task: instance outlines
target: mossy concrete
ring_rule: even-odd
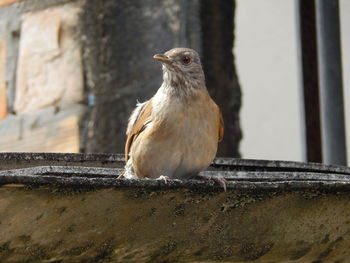
[[[291,190],[232,189],[227,192],[209,187],[200,189],[153,189],[145,187],[137,187],[96,189],[69,187],[6,185],[0,188],[0,262],[7,262],[290,262],[313,262],[349,262],[350,256],[349,246],[350,234],[350,196],[347,191]]]
[[[123,164],[122,155],[104,154],[5,153],[0,153],[0,262],[151,262],[321,262],[350,262],[350,187],[349,168],[316,164],[260,160],[216,159],[209,171],[202,175],[223,176],[227,181],[227,191],[211,180],[171,180],[167,182],[147,179],[141,180],[115,179]]]

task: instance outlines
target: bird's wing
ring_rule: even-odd
[[[125,146],[125,160],[127,163],[129,155],[129,154],[132,144],[140,133],[145,129],[145,128],[151,121],[152,105],[151,100],[150,100],[143,103],[139,103],[136,108],[133,112],[130,117],[126,134],[127,134],[127,138]]]
[[[220,119],[219,124],[219,137],[218,141],[221,142],[223,138],[224,134],[224,122],[221,110],[219,108],[219,121]]]

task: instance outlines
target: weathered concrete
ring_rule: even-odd
[[[60,108],[52,106],[30,114],[12,115],[0,121],[0,152],[7,151],[34,151],[69,152],[79,152],[80,140],[80,131],[79,126],[80,118],[84,113],[85,107],[80,104]]]
[[[7,153],[0,153],[0,170],[5,170],[39,166],[46,166],[50,165],[55,166],[74,166],[97,167],[118,167],[120,168],[124,166],[124,156],[121,154],[83,154],[61,153],[14,153],[11,152]]]
[[[160,86],[162,79],[161,65],[152,58],[155,53],[164,52],[174,47],[185,46],[200,50],[200,27],[198,1],[177,1],[169,0],[155,1],[151,0],[135,1],[119,0],[121,1],[108,0],[106,1],[86,1],[81,19],[81,28],[84,41],[83,52],[85,71],[86,86],[90,100],[91,111],[86,114],[85,124],[86,134],[82,145],[84,152],[122,152],[124,147],[126,126],[128,117],[138,101],[144,101],[150,98]]]
[[[7,67],[6,66],[6,60],[8,45],[6,38],[3,34],[5,30],[4,29],[6,26],[4,22],[0,20],[0,120],[6,117],[8,113],[7,104],[7,98],[6,93],[7,89],[6,76]]]
[[[2,29],[0,26],[0,34],[3,35],[7,42],[6,74],[8,107],[8,110],[11,114],[14,110],[14,104],[16,92],[16,75],[18,62],[19,44],[21,33],[20,26],[21,28],[21,17],[25,14],[31,12],[35,12],[43,10],[47,8],[55,6],[62,5],[66,3],[81,3],[84,1],[72,0],[48,0],[44,1],[38,0],[32,0],[28,1],[22,1],[0,8],[0,23],[4,25]]]
[[[18,187],[0,187],[1,222],[0,229],[0,258],[1,262],[103,262],[284,262],[290,260],[297,262],[309,262],[318,259],[322,262],[349,262],[349,223],[350,209],[349,194],[338,190],[329,192],[316,187],[300,190],[292,188],[288,190],[272,189],[265,190],[253,182],[249,188],[241,184],[226,193],[206,187],[201,188],[160,189],[145,187],[93,189],[50,186],[36,188]]]
[[[45,1],[31,0],[19,2],[0,8],[0,44],[5,43],[6,55],[0,57],[0,93],[7,93],[0,96],[0,112],[4,110],[6,117],[0,121],[0,151],[42,151],[65,152],[80,152],[80,121],[84,108],[80,103],[84,101],[83,90],[83,67],[81,59],[81,36],[78,29],[79,11],[84,1],[71,1],[51,0]],[[3,71],[1,65],[7,65]]]
[[[225,177],[228,181],[226,192],[211,180],[171,180],[167,182],[154,180],[127,180],[114,178],[121,170],[117,168],[123,164],[121,155],[97,154],[64,154],[2,153],[0,157],[0,207],[0,262],[222,262],[350,262],[350,253],[348,249],[350,242],[350,169],[346,167],[289,162],[229,159],[216,159],[212,168],[220,171],[208,171],[203,174]]]
[[[77,31],[81,8],[81,4],[67,4],[62,6],[49,8],[42,11],[28,13],[21,16],[22,23],[17,70],[17,76],[16,95],[14,107],[17,114],[29,113],[34,112],[40,109],[52,106],[74,105],[83,101],[83,68],[81,56],[81,41]]]

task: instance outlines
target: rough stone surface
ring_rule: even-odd
[[[121,154],[85,154],[63,153],[37,153],[29,152],[23,153],[9,152],[4,153],[0,153],[0,170],[5,170],[22,168],[48,165],[63,166],[73,166],[96,167],[124,167],[124,156]]]
[[[0,2],[0,7],[2,7],[13,4],[24,0],[3,0],[1,1]]]
[[[84,107],[77,105],[63,109],[58,109],[54,107],[47,108],[36,112],[34,114],[12,115],[0,121],[0,151],[35,152],[79,152],[80,139],[79,122],[84,111]]]
[[[9,152],[0,153],[0,170],[19,169],[17,168],[44,166],[81,166],[88,167],[119,168],[123,168],[125,163],[124,154],[90,153],[39,153],[27,152],[25,153]],[[336,165],[327,165],[316,163],[310,163],[287,161],[265,160],[244,159],[222,158],[215,158],[209,169],[212,170],[224,172],[241,172],[239,171],[264,173],[265,172],[278,172],[283,173],[287,172],[296,173],[339,174],[340,175],[350,175],[350,168],[348,167]]]
[[[256,183],[250,188],[240,188],[232,189],[225,193],[208,187],[199,188],[163,189],[139,187],[98,189],[50,186],[41,187],[17,185],[0,186],[0,220],[0,260],[5,263],[26,261],[35,262],[264,262],[312,262],[318,260],[325,262],[349,262],[349,251],[350,231],[348,222],[350,207],[348,191],[325,191],[314,188],[301,190],[264,190]]]
[[[6,63],[7,47],[7,43],[5,38],[0,35],[0,119],[2,119],[7,116],[8,113],[7,108],[7,97],[6,90],[7,92],[6,75]]]
[[[22,17],[21,33],[17,73],[17,83],[15,109],[16,113],[29,113],[48,106],[71,104],[82,101],[83,97],[83,86],[80,41],[78,41],[76,29],[79,17],[80,7],[74,4],[69,4],[58,7],[54,7],[38,12],[24,14]]]
[[[14,112],[14,108],[16,85],[16,70],[18,55],[18,51],[20,31],[20,21],[19,16],[17,19],[15,15],[10,18],[4,19],[4,35],[7,40],[7,51],[6,68],[6,72],[7,106],[8,114],[12,114]],[[8,8],[0,8],[0,13],[4,9]],[[4,17],[4,14],[0,14],[1,17]]]
[[[228,169],[237,178],[228,178],[227,193],[212,181],[204,180],[171,180],[166,183],[161,180],[138,180],[116,179],[114,173],[120,170],[105,167],[118,167],[122,162],[122,156],[111,154],[64,154],[42,153],[0,153],[0,169],[10,169],[40,165],[57,165],[26,168],[0,172],[0,261],[5,263],[20,262],[254,262],[258,263],[285,262],[303,263],[308,262],[349,262],[350,226],[350,168],[317,164],[262,160],[216,159],[214,165],[226,166],[225,171],[209,172],[216,177],[226,173]],[[276,179],[277,181],[266,180],[266,175]],[[294,179],[283,175],[297,175]],[[245,181],[240,177],[245,172]],[[260,173],[263,178],[255,177]],[[278,173],[273,169],[281,169]]]
[[[38,0],[17,1],[14,3],[0,8],[0,16],[4,25],[3,29],[6,29],[0,33],[4,35],[8,42],[7,49],[6,73],[8,106],[8,113],[14,113],[14,107],[16,91],[16,77],[19,48],[19,43],[21,34],[21,30],[22,16],[28,13],[38,12],[51,7],[75,2],[79,3],[82,1],[70,0],[44,0],[46,1]]]

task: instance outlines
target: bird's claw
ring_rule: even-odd
[[[156,179],[156,180],[160,180],[164,181],[165,184],[168,184],[168,180],[169,180],[171,179],[167,176],[164,176],[162,175],[157,178]]]
[[[196,176],[198,179],[205,180],[211,180],[223,187],[225,193],[227,190],[227,185],[228,181],[224,178],[222,177],[212,176],[208,176],[200,175],[200,174]]]
[[[125,178],[124,173],[125,175],[125,171],[121,172],[121,173],[117,175],[117,179],[124,179]]]

